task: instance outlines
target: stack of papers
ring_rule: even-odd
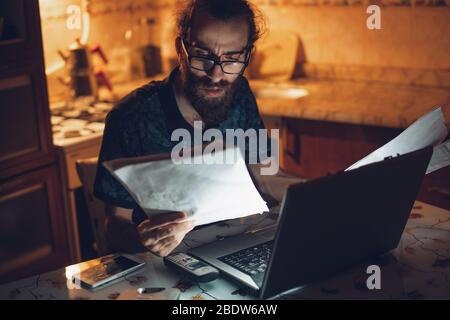
[[[238,218],[250,215],[270,211],[254,185],[247,169],[243,156],[238,148],[229,148],[222,151],[217,151],[213,154],[204,155],[202,160],[195,158],[203,155],[197,155],[192,157],[192,164],[174,164],[170,158],[155,161],[152,157],[142,157],[137,160],[132,160],[132,165],[121,159],[103,163],[115,178],[120,181],[137,203],[149,216],[162,211],[182,211],[187,212],[190,218],[195,221],[196,225],[202,225],[222,220]],[[204,161],[206,157],[220,157],[224,159],[234,159],[234,161],[221,164]],[[225,153],[234,153],[229,156]]]

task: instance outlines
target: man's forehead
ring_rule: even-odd
[[[234,19],[226,21],[218,20],[206,15],[202,15],[200,19],[195,19],[191,29],[190,38],[191,43],[192,43],[206,49],[214,50],[219,47],[223,51],[236,51],[241,50],[246,47],[248,40],[248,24],[244,18]]]

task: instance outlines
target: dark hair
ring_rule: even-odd
[[[177,19],[178,35],[183,39],[187,39],[195,16],[199,12],[206,13],[215,18],[224,21],[239,18],[245,18],[249,26],[249,34],[248,45],[251,46],[261,37],[264,32],[265,22],[262,13],[252,4],[246,0],[187,0],[177,14]]]

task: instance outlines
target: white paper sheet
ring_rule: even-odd
[[[294,184],[303,183],[307,181],[307,179],[287,173],[280,169],[276,175],[260,175],[262,164],[252,164],[248,166],[252,173],[252,174],[255,179],[260,191],[268,194],[278,201],[281,202],[289,186]]]
[[[431,145],[436,146],[444,140],[448,134],[448,131],[445,124],[445,120],[440,106],[417,120],[395,138],[380,148],[371,153],[345,170],[351,170],[375,162],[382,161],[387,157],[400,155],[421,149]]]
[[[151,209],[187,212],[190,218],[196,221],[196,225],[200,225],[228,219],[232,219],[269,211],[265,202],[261,197],[254,185],[248,172],[243,158],[238,148],[230,148],[223,151],[218,151],[215,156],[223,158],[223,153],[237,152],[238,156],[232,164],[174,164],[171,159],[126,165],[116,170],[109,170],[122,184],[130,193],[143,210],[150,216],[155,213]],[[197,163],[195,159],[199,155],[193,157],[193,163]],[[231,158],[225,155],[226,159]]]
[[[427,169],[427,174],[433,172],[442,168],[450,165],[450,140],[447,140],[447,141],[435,147],[434,146],[433,153],[429,165]]]

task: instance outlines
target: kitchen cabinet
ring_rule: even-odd
[[[374,150],[392,139],[402,131],[398,129],[330,122],[287,118],[283,120],[282,133],[284,140],[283,151],[284,149],[284,162],[282,165],[289,171],[294,172],[306,178],[310,179],[319,177],[345,169]]]
[[[61,198],[61,191],[57,167],[53,166],[49,166],[3,181],[0,185],[0,282],[7,282],[41,272],[47,271],[69,263],[66,253],[67,245],[64,219],[61,214],[63,210],[61,201],[54,201]]]
[[[6,282],[38,273],[52,270],[70,263],[70,257],[64,213],[60,173],[52,140],[46,79],[44,65],[38,0],[0,1],[0,22],[2,26],[0,34],[0,132],[1,136],[0,143],[0,282]]]
[[[76,170],[76,161],[98,156],[100,150],[102,135],[97,134],[86,140],[74,142],[69,145],[61,146],[57,146],[57,151],[59,162],[62,183],[62,187],[64,203],[64,210],[66,219],[67,231],[72,262],[79,262],[85,259],[94,258],[88,253],[92,248],[88,242],[92,231],[86,228],[86,223],[89,227],[89,219],[87,210],[81,190],[82,185]]]
[[[280,117],[276,122],[270,116],[271,120],[264,120],[272,127],[280,127],[280,167],[285,171],[309,179],[313,179],[343,170],[392,139],[400,133],[403,129],[377,126],[359,125],[354,124]],[[444,208],[450,209],[450,166],[425,176],[421,189],[417,199]]]
[[[35,56],[40,54],[41,41],[40,28],[40,23],[39,10],[39,5],[37,0],[4,0],[0,2],[0,71],[12,68],[10,64],[12,62],[34,59]]]
[[[44,72],[42,66],[42,60],[32,60],[27,63],[17,63],[11,68],[0,73],[0,134],[1,138],[0,143],[0,179],[31,169],[37,166],[50,163],[54,157],[53,151],[51,147],[51,133]]]

